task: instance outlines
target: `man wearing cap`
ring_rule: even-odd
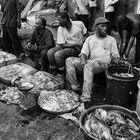
[[[66,77],[68,81],[71,85],[71,88],[75,91],[80,90],[80,86],[77,79],[76,75],[76,71],[79,70],[83,70],[84,78],[83,88],[81,97],[80,98],[82,102],[86,102],[90,101],[91,97],[93,81],[94,74],[100,73],[101,71],[105,71],[111,62],[116,63],[118,63],[120,58],[117,46],[116,41],[112,36],[107,35],[107,25],[109,22],[108,20],[103,17],[99,17],[95,22],[95,29],[96,27],[95,34],[93,35],[88,37],[83,45],[81,52],[79,56],[80,57],[69,57],[66,61]]]

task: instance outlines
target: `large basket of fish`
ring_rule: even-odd
[[[79,97],[75,92],[67,90],[61,89],[63,90],[59,89],[56,89],[58,90],[50,91],[46,91],[48,90],[41,91],[40,95],[38,99],[38,105],[44,110],[49,113],[54,114],[62,114],[66,113],[71,112],[75,109],[80,105],[79,98]]]
[[[90,108],[85,112],[81,115],[80,120],[80,127],[84,133],[85,135],[85,137],[90,138],[94,140],[139,140],[140,138],[140,119],[137,113],[133,111],[131,111],[123,107],[118,106],[114,105],[101,105],[99,106],[95,106]]]
[[[107,77],[106,80],[106,102],[109,104],[120,105],[124,107],[130,107],[134,104],[134,100],[133,100],[136,95],[138,91],[137,82],[139,78],[139,71],[134,68],[130,65],[131,66],[125,66],[121,65],[119,66],[111,66],[107,69],[106,76]]]

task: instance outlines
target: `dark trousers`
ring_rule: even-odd
[[[140,63],[140,35],[139,33],[136,37],[136,44],[135,55],[135,59],[134,63]]]
[[[90,7],[89,11],[90,10],[89,24],[88,30],[91,31],[92,31],[92,29],[96,16],[96,7]]]
[[[49,70],[48,69],[49,63],[47,55],[48,50],[45,49],[40,52],[36,52],[30,51],[29,54],[29,58],[34,62],[36,66],[35,67],[40,70],[45,71]],[[38,66],[41,65],[41,67]],[[40,61],[40,65],[39,63]]]
[[[72,48],[63,48],[60,46],[53,48],[49,50],[47,54],[49,61],[49,65],[53,67],[56,67],[61,68],[65,67],[65,61],[68,57],[72,57],[73,56],[77,57],[80,51],[73,47],[74,48],[70,47]]]
[[[14,27],[7,27],[4,25],[2,25],[3,35],[3,40],[5,44],[5,46],[4,50],[10,53],[12,53],[16,55],[16,56],[20,56],[19,55],[22,51],[23,53],[20,40],[17,34],[17,27],[16,26]]]
[[[113,23],[112,25],[114,12],[106,12],[105,15],[106,19],[107,19],[111,22],[108,24],[108,28],[107,32],[110,36],[112,28]]]
[[[75,20],[80,21],[82,21],[87,29],[88,29],[88,15],[80,15],[76,13],[75,14]]]

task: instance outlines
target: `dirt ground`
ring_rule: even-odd
[[[84,140],[84,137],[82,133],[80,132],[78,127],[72,122],[64,119],[57,116],[50,115],[43,111],[37,106],[33,108],[26,111],[23,111],[22,109],[15,105],[7,105],[3,103],[0,102],[0,140]]]

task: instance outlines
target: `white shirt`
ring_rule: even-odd
[[[105,1],[104,5],[105,3],[105,12],[113,12],[114,10],[114,4],[120,0],[105,0],[104,3]]]
[[[84,24],[82,23],[84,22],[78,21],[71,21],[72,23],[72,27],[70,31],[69,31],[65,28],[60,26],[58,29],[57,36],[57,44],[61,44],[68,43],[76,45],[82,45],[83,43],[83,35],[86,34],[87,30]]]
[[[88,4],[88,0],[72,0],[72,1],[75,5],[76,6],[75,13],[80,14],[86,15],[85,14],[87,15],[88,13],[88,11],[86,7]]]
[[[114,57],[119,57],[119,54],[116,41],[114,37],[108,35],[104,38],[99,38],[96,34],[88,37],[83,45],[81,52],[81,54],[85,54],[87,56],[88,60],[93,60],[91,59],[98,60],[107,64],[109,64],[111,62],[111,58]]]
[[[97,0],[89,0],[89,7],[97,7]]]

